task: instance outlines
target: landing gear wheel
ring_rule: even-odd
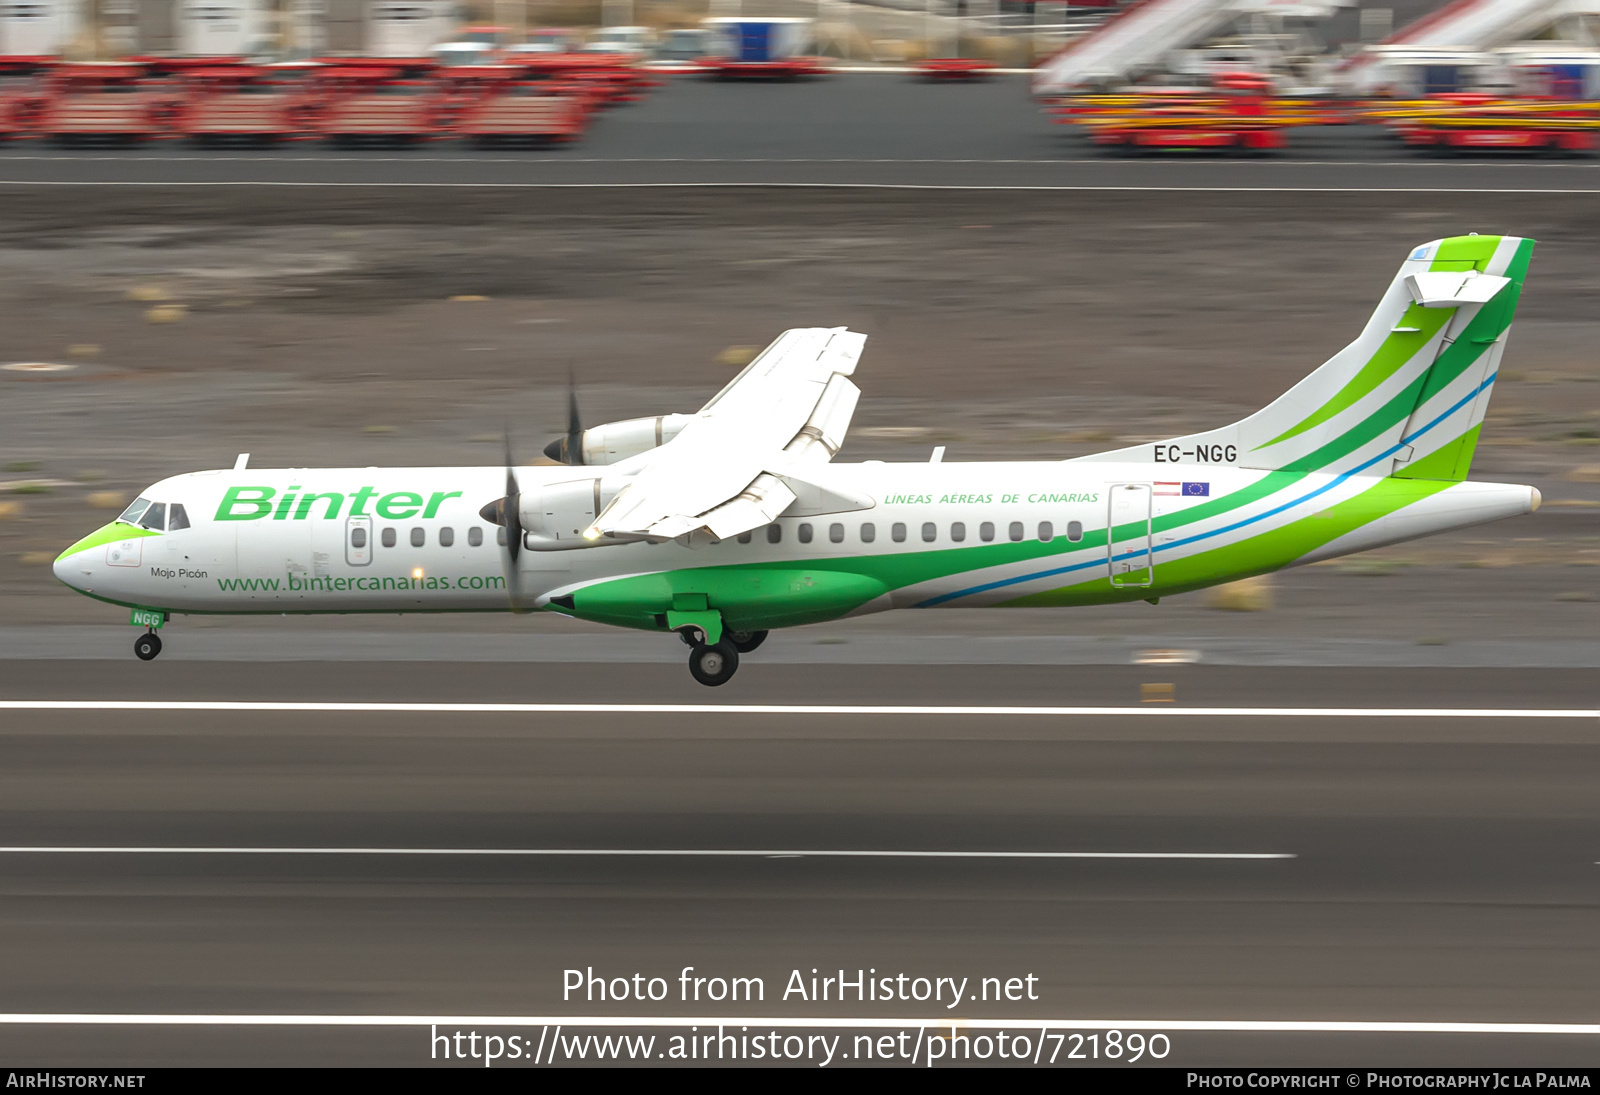
[[[739,653],[732,643],[726,639],[714,645],[696,645],[688,658],[690,671],[695,680],[706,686],[718,686],[730,680],[738,668]]]
[[[698,627],[687,626],[677,631],[682,642],[686,645],[692,647],[704,645],[705,639],[705,632]]]
[[[153,632],[147,632],[136,639],[134,646],[134,652],[139,659],[146,661],[154,660],[160,653],[162,649],[162,644],[158,635]]]
[[[768,636],[768,630],[758,631],[733,631],[725,632],[725,637],[740,654],[748,654],[761,646]]]

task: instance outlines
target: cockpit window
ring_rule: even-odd
[[[121,515],[117,520],[131,524],[136,524],[140,516],[150,504],[149,500],[144,498],[137,498]]]
[[[145,510],[143,515],[138,524],[143,527],[159,531],[165,529],[166,503],[151,503]]]
[[[168,517],[167,531],[186,529],[190,527],[185,508],[181,503],[175,503],[170,506]]]

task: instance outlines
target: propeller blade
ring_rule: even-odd
[[[506,473],[505,495],[499,503],[501,522],[505,535],[505,547],[502,559],[502,564],[512,611],[519,613],[525,611],[520,594],[520,575],[518,561],[523,545],[523,530],[520,515],[520,487],[517,477],[508,426],[506,432],[504,449]]]
[[[584,428],[578,401],[574,376],[569,371],[568,416],[567,431],[565,435],[549,443],[543,450],[546,456],[561,463],[571,465],[584,465],[583,452],[583,438]]]

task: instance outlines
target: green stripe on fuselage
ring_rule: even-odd
[[[1153,585],[1133,590],[1112,588],[1102,572],[1075,584],[1002,602],[999,607],[1056,607],[1120,602],[1176,594],[1280,569],[1318,548],[1369,523],[1454,485],[1448,481],[1377,479],[1366,491],[1326,509],[1277,528],[1269,529],[1247,539],[1176,559],[1164,560],[1157,553]]]

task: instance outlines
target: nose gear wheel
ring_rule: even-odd
[[[162,643],[158,635],[154,631],[139,635],[134,644],[134,652],[139,659],[146,661],[152,660],[160,654],[162,647]]]

